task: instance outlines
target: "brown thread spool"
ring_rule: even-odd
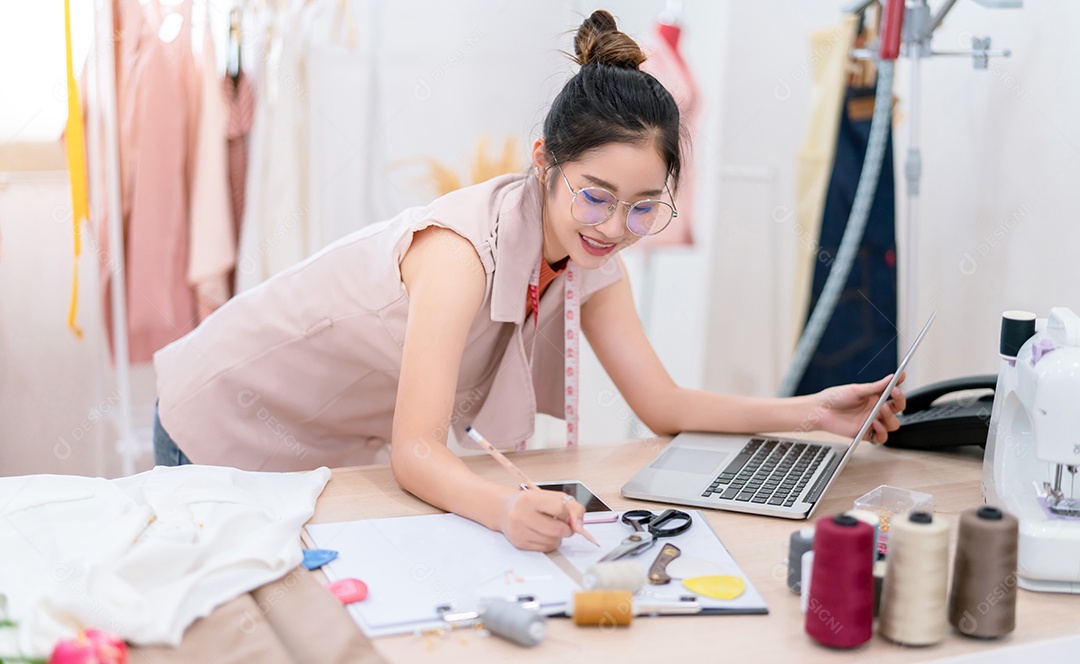
[[[931,645],[943,641],[947,635],[949,526],[947,522],[926,512],[915,512],[904,518],[895,520],[890,531],[888,568],[883,585],[879,625],[882,635],[889,640],[906,645],[920,646]]]
[[[1018,548],[1018,522],[1015,517],[995,507],[986,506],[965,511],[961,516],[949,608],[949,622],[963,635],[978,638],[997,638],[1012,632],[1015,627],[1016,577]]]
[[[625,626],[631,623],[634,611],[633,604],[633,593],[626,591],[602,590],[592,590],[574,593],[573,604],[573,621],[576,626],[597,626],[602,627]]]

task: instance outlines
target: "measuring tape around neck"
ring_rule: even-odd
[[[567,268],[564,274],[565,294],[564,317],[564,416],[567,426],[567,446],[574,446],[578,445],[579,389],[580,358],[579,354],[581,330],[580,323],[580,276],[576,266],[572,261],[568,261]],[[530,278],[528,289],[534,323],[530,365],[535,356],[535,345],[538,334],[539,308],[539,284],[540,264],[536,263]],[[518,450],[524,450],[526,445],[524,440],[518,446]]]

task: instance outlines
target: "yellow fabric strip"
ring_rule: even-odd
[[[79,277],[78,264],[81,251],[81,223],[88,219],[89,211],[87,177],[81,104],[73,68],[73,60],[70,15],[70,0],[65,0],[64,6],[68,108],[65,138],[70,176],[72,199],[74,249],[72,291],[67,324],[77,337],[82,338],[83,334],[76,321]]]

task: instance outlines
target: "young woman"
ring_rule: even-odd
[[[680,117],[672,96],[652,77],[637,68],[645,58],[635,42],[617,29],[611,14],[597,10],[579,28],[574,44],[580,69],[553,102],[527,174],[505,176],[461,190],[350,235],[306,261],[232,300],[190,334],[156,354],[160,406],[155,423],[155,460],[163,465],[193,462],[267,470],[292,470],[390,461],[398,484],[423,500],[500,531],[521,549],[551,550],[580,525],[584,507],[553,492],[519,490],[477,477],[446,445],[448,432],[472,424],[497,446],[513,447],[531,435],[537,411],[564,416],[564,339],[575,334],[579,322],[564,299],[580,300],[580,327],[615,384],[644,424],[660,435],[684,430],[746,432],[818,428],[854,436],[887,381],[836,387],[811,396],[783,399],[744,398],[679,388],[662,367],[636,316],[629,283],[615,254],[645,235],[660,232],[677,212],[670,194],[680,170]],[[873,425],[872,440],[883,443],[905,401],[898,388]]]

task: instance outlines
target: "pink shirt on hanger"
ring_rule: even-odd
[[[106,321],[112,319],[109,291],[113,275],[110,253],[124,247],[126,264],[126,286],[130,359],[134,363],[150,362],[155,351],[192,330],[195,324],[195,299],[187,279],[188,266],[189,206],[190,89],[193,66],[190,49],[190,2],[175,8],[181,17],[179,35],[165,43],[159,34],[162,17],[148,12],[158,12],[156,2],[145,6],[137,0],[119,0],[117,4],[117,109],[120,138],[121,195],[125,237],[122,243],[108,236],[108,223],[98,224],[98,246]]]

